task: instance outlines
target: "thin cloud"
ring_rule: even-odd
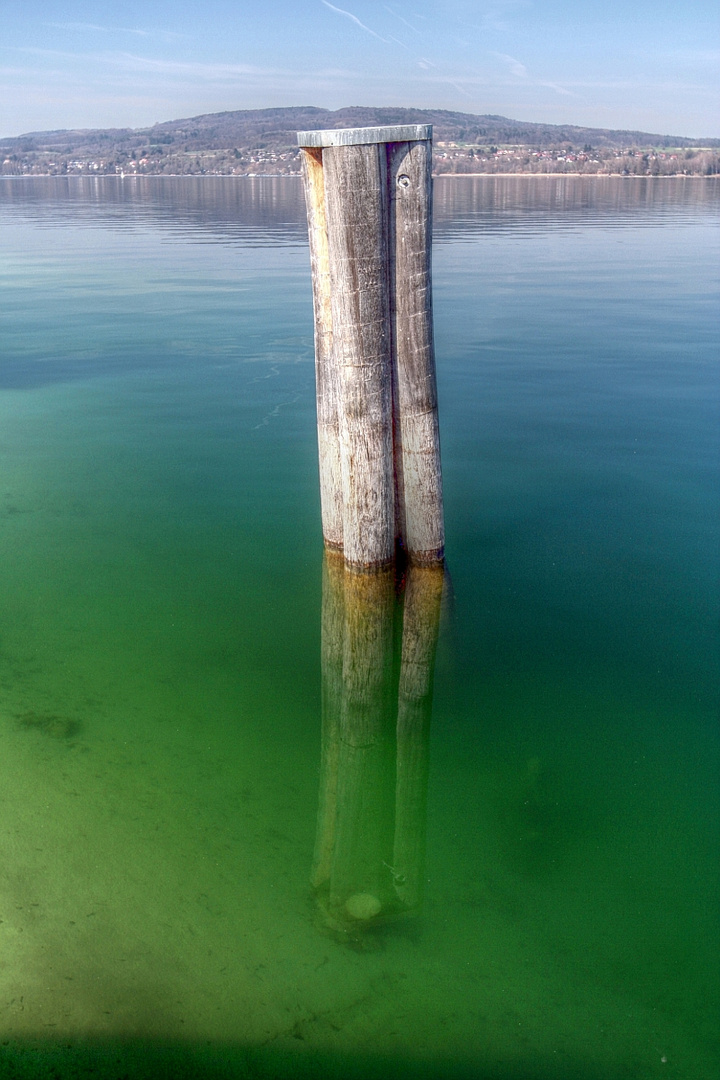
[[[345,10],[334,6],[326,0],[320,0],[330,10],[349,19],[363,30],[384,43],[389,45],[389,42],[363,23],[353,14]]]
[[[627,90],[638,91],[638,89],[649,90],[655,92],[666,90],[694,92],[700,92],[712,96],[712,91],[702,84],[670,79],[666,81],[650,81],[638,78],[634,79],[630,78],[624,79],[618,79],[583,81],[575,80],[569,81],[568,85],[586,89],[596,89]]]
[[[111,62],[141,71],[167,75],[180,75],[212,81],[230,79],[238,77],[255,76],[265,77],[274,76],[292,76],[292,71],[276,68],[266,68],[240,63],[231,64],[169,61],[137,56],[133,54],[125,53],[106,58]]]
[[[84,32],[88,31],[105,33],[116,32],[121,32],[132,33],[144,36],[147,32],[139,30],[129,30],[121,28],[115,28],[103,26],[95,24],[79,22],[47,22],[43,24],[50,28],[68,31],[77,31]]]
[[[67,58],[75,60],[85,59],[89,58],[87,54],[80,54],[66,51],[29,46],[9,46],[3,48],[11,52],[26,55],[49,57],[56,57]]]
[[[717,70],[720,66],[720,49],[707,48],[709,49],[674,49],[666,51],[660,55],[667,61],[673,63],[678,63],[696,68],[702,68],[709,65]]]
[[[175,40],[187,38],[188,35],[162,30],[148,30],[140,28],[135,28],[108,26],[104,26],[97,24],[78,22],[47,22],[43,25],[51,28],[74,32],[94,32],[108,34],[116,33],[133,35],[148,38],[159,38],[163,40]]]
[[[22,47],[11,50],[20,54],[50,59],[69,60],[81,63],[86,74],[90,65],[96,65],[103,68],[106,74],[111,70],[129,74],[136,73],[154,74],[166,77],[178,77],[211,82],[250,77],[267,78],[297,78],[297,72],[279,68],[267,68],[242,63],[226,64],[222,63],[208,64],[194,61],[184,62],[145,57],[127,52],[112,52],[76,53],[32,47]],[[51,72],[44,66],[41,73],[45,76],[51,74],[73,79],[79,78],[79,74],[68,70]]]

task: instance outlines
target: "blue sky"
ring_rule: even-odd
[[[294,105],[336,108],[348,105],[400,105],[499,114],[516,119],[642,130],[695,137],[720,136],[718,0],[389,0],[147,0],[0,0],[0,136],[71,127],[134,127],[216,111]]]

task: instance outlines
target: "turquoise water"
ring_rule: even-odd
[[[424,901],[416,917],[345,931],[329,924],[310,886],[321,776],[321,544],[315,443],[311,295],[302,191],[295,178],[1,179],[0,204],[0,1076],[122,1075],[487,1077],[499,1080],[712,1080],[718,1073],[718,446],[717,299],[719,187],[715,180],[504,177],[437,181],[434,288],[449,571],[437,657],[429,752]]]

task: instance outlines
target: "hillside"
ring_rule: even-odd
[[[640,172],[717,172],[719,140],[698,140],[641,132],[529,123],[492,115],[478,115],[440,110],[353,107],[332,111],[311,106],[225,112],[165,122],[143,129],[68,130],[40,132],[0,140],[1,171],[6,174],[93,172],[97,173],[293,173],[300,169],[295,135],[298,130],[388,124],[433,123],[436,172],[521,172],[525,171]]]

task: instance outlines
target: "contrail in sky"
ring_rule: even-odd
[[[385,10],[398,19],[405,25],[415,33],[419,35],[421,33],[413,25],[400,15],[385,4]]]
[[[528,78],[528,73],[526,67],[520,61],[509,55],[501,53],[494,53],[497,56],[507,64],[512,74],[521,78]]]
[[[322,3],[333,12],[340,14],[350,19],[362,29],[384,43],[388,44],[389,42],[363,23],[353,14],[343,9],[341,9],[333,5],[326,0],[321,0]]]

